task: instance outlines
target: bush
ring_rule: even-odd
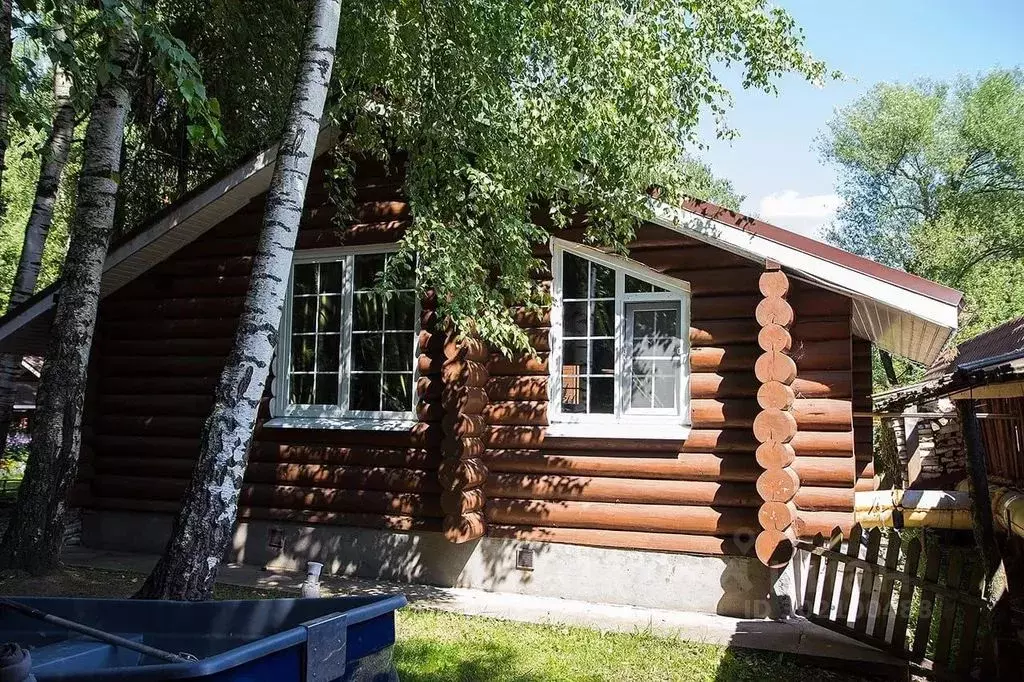
[[[0,460],[0,478],[17,479],[22,477],[28,456],[31,437],[27,432],[14,432],[9,434],[3,456]]]

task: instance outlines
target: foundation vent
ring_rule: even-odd
[[[534,569],[534,550],[530,548],[518,548],[516,555],[516,570],[533,571]]]

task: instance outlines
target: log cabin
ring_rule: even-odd
[[[623,256],[582,245],[579,230],[555,231],[545,251],[552,302],[548,308],[513,311],[538,352],[509,359],[476,339],[445,337],[430,299],[417,296],[414,282],[382,301],[372,284],[412,219],[399,177],[367,165],[356,168],[354,208],[339,222],[324,179],[332,141],[324,132],[308,190],[274,369],[254,435],[230,560],[291,570],[318,559],[330,573],[744,616],[761,616],[775,568],[787,565],[795,538],[852,526],[854,492],[875,488],[870,411],[872,344],[920,363],[932,362],[956,328],[960,293],[740,214],[697,200],[675,207],[657,203]],[[275,153],[273,147],[179,201],[110,249],[106,262],[84,417],[80,478],[73,501],[82,511],[84,545],[160,553],[190,473],[217,377],[231,346],[257,244]],[[0,351],[30,354],[43,352],[60,282],[0,319]]]

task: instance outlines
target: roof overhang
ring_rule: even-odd
[[[961,297],[960,293],[778,228],[720,209],[709,216],[695,211],[696,202],[676,207],[652,200],[653,223],[727,250],[755,261],[772,261],[814,284],[849,297],[853,303],[852,321],[854,333],[895,354],[923,364],[931,364],[957,329]]]

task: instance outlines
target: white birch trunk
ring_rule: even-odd
[[[310,171],[333,66],[340,12],[340,0],[317,0],[312,8],[299,69],[267,199],[263,227],[249,287],[233,346],[217,386],[214,406],[203,427],[199,455],[167,548],[136,597],[171,599],[207,599],[211,595],[219,564],[228,549],[237,515],[239,493],[246,465],[252,433],[277,343],[283,304]]]
[[[10,295],[9,311],[29,298],[35,291],[42,260],[47,235],[52,223],[53,213],[62,174],[66,165],[74,131],[75,113],[71,100],[71,82],[59,67],[54,74],[54,94],[55,112],[49,137],[43,151],[35,197],[25,233],[18,266]],[[0,355],[0,444],[6,444],[13,410],[15,380],[20,372],[22,356],[14,354]]]
[[[3,172],[6,168],[5,163],[5,157],[9,142],[9,114],[10,108],[8,86],[13,43],[12,36],[12,0],[0,0],[0,189],[2,189]],[[0,215],[2,215],[4,207],[0,205]]]
[[[93,102],[85,138],[83,165],[78,179],[77,202],[53,325],[37,396],[37,408],[32,427],[32,441],[25,475],[11,522],[0,546],[0,567],[14,567],[42,574],[57,566],[62,539],[66,496],[77,474],[81,418],[89,359],[99,301],[102,270],[113,228],[121,150],[130,97],[124,81],[133,70],[136,49],[127,29],[113,43],[113,62],[121,67],[121,76],[99,87]]]

